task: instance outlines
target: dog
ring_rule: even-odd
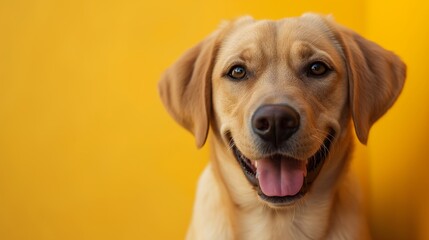
[[[188,51],[163,74],[158,86],[161,99],[170,115],[182,126],[193,134],[198,148],[202,147],[210,134],[210,160],[199,180],[192,219],[187,235],[188,239],[370,239],[369,229],[361,203],[358,183],[349,170],[355,135],[362,144],[366,144],[371,126],[391,107],[401,92],[406,78],[406,66],[397,55],[364,38],[355,32],[337,23],[330,17],[310,13],[297,17],[275,21],[267,20],[256,20],[247,16],[223,24],[213,33]]]

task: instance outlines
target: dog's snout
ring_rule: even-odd
[[[288,139],[298,130],[300,123],[300,117],[298,113],[291,107],[287,105],[265,105],[258,108],[254,114],[251,122],[253,131],[262,139],[267,142],[274,145],[274,146],[278,146],[282,143]]]

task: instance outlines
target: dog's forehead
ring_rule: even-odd
[[[225,59],[233,57],[238,57],[246,59],[250,55],[257,58],[268,57],[274,57],[273,54],[280,54],[280,56],[288,53],[293,48],[301,52],[297,53],[303,56],[309,55],[314,48],[325,50],[334,50],[335,42],[331,32],[322,19],[311,19],[303,17],[297,18],[288,18],[276,21],[262,20],[236,26],[224,40],[219,53],[219,59]],[[310,46],[314,47],[313,49]]]

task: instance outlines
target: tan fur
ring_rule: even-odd
[[[353,144],[353,120],[359,141],[366,144],[370,127],[391,107],[401,91],[405,78],[405,66],[397,56],[353,32],[335,23],[329,18],[311,14],[306,14],[297,18],[289,18],[277,21],[256,21],[249,17],[244,17],[230,23],[223,24],[220,29],[186,53],[166,72],[159,84],[161,98],[171,115],[184,127],[195,135],[197,147],[203,146],[211,128],[211,160],[199,181],[193,217],[186,239],[369,239],[369,233],[360,202],[359,189],[354,178],[348,170]],[[257,108],[264,104],[277,104],[286,103],[296,109],[301,117],[301,128],[287,143],[291,150],[287,153],[298,159],[307,159],[319,149],[330,127],[336,134],[328,156],[316,180],[303,198],[288,207],[276,207],[260,199],[245,177],[230,148],[228,135],[232,137],[242,153],[250,159],[258,159],[263,156],[250,129],[250,118]],[[307,63],[322,59],[330,64],[334,71],[322,79],[311,79],[301,72]],[[245,80],[236,83],[225,77],[226,73],[235,64],[244,64],[252,74]]]

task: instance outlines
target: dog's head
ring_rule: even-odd
[[[159,85],[162,100],[172,116],[183,126],[195,135],[197,147],[201,147],[206,142],[209,126],[213,129],[214,135],[236,159],[235,165],[241,169],[260,199],[272,206],[289,204],[302,197],[316,179],[335,145],[341,144],[350,128],[349,121],[353,119],[356,133],[360,141],[365,144],[371,127],[392,105],[401,91],[405,80],[405,66],[396,55],[365,39],[354,32],[335,23],[331,19],[312,14],[307,14],[297,18],[289,18],[278,21],[256,21],[248,16],[224,25],[210,36],[184,54],[165,74]]]

